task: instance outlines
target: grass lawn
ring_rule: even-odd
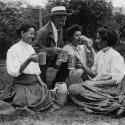
[[[29,115],[22,112],[21,113],[21,114],[13,116],[0,116],[0,125],[125,125],[125,118],[113,118],[109,116],[98,115],[90,114],[85,113],[82,108],[79,107],[74,104],[70,101],[67,104],[59,110],[57,111],[52,112],[46,111],[39,114],[38,113],[34,115]],[[5,65],[0,65],[0,93],[6,89],[7,87],[11,85],[12,78],[7,74]],[[54,78],[56,70],[55,70],[51,68],[51,69],[48,70],[47,75],[47,81],[50,82],[51,82],[52,78]],[[116,49],[125,57],[125,45],[118,45]],[[0,63],[5,64],[5,61],[0,61]]]

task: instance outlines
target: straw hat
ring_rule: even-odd
[[[67,16],[68,14],[66,11],[66,10],[65,6],[55,6],[57,7],[53,7],[51,10],[51,14],[50,12],[47,16],[58,16],[62,15],[63,16]]]

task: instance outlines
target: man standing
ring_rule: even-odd
[[[38,51],[45,51],[47,55],[46,65],[44,66],[40,66],[41,72],[41,77],[44,82],[46,82],[46,72],[48,67],[54,67],[56,63],[56,59],[59,52],[60,52],[60,48],[62,48],[64,44],[63,39],[63,31],[62,27],[65,25],[66,17],[69,14],[67,13],[66,12],[66,8],[63,6],[56,6],[51,9],[51,13],[48,14],[51,20],[44,26],[38,31],[38,34],[36,40],[36,46],[38,47]],[[55,78],[52,83],[53,83],[52,88],[54,88],[55,82],[64,82],[68,74],[68,69],[66,67],[66,63],[62,64],[58,72],[57,73]]]

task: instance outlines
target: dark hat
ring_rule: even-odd
[[[65,6],[55,6],[57,7],[53,7],[51,10],[51,14],[50,12],[47,16],[58,16],[62,15],[63,16],[67,16],[68,14],[66,11],[66,10]]]

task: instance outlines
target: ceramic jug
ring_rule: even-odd
[[[55,85],[56,89],[57,88],[56,92],[57,90],[57,100],[58,100],[60,104],[64,105],[66,103],[67,99],[68,91],[67,86],[65,82],[57,82]]]

